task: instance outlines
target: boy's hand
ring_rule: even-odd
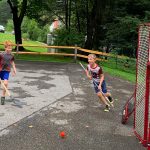
[[[92,76],[88,75],[88,77],[91,81],[92,80]]]
[[[101,92],[102,90],[101,86],[98,86],[98,88]]]

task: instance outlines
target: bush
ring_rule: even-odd
[[[82,33],[78,33],[75,29],[71,29],[71,30],[70,32],[64,28],[58,30],[56,30],[54,34],[55,34],[55,38],[54,45],[67,45],[74,46],[76,43],[77,45],[82,47],[83,46],[82,43],[84,43],[84,35]]]
[[[47,43],[47,34],[49,31],[49,25],[45,25],[47,26],[44,26],[44,28],[40,30],[38,37],[38,41],[42,42]]]
[[[29,34],[27,33],[23,33],[22,36],[22,38],[26,40],[29,39]]]
[[[11,31],[11,33],[14,29],[13,20],[9,19],[7,22],[6,26],[6,30],[9,31]]]
[[[45,27],[41,29],[38,25],[38,23],[33,19],[29,19],[26,17],[25,17],[23,22],[22,25],[22,33],[23,35],[28,37],[30,39],[35,41],[46,42],[46,39],[48,31],[48,27],[46,25]]]

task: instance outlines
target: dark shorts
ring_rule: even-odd
[[[9,76],[10,72],[6,71],[0,71],[0,76],[1,80],[8,80],[9,78]]]
[[[101,86],[102,90],[103,93],[107,93],[106,83],[104,79]],[[99,82],[94,82],[96,81],[93,82],[95,91],[97,93],[101,92],[98,88]]]

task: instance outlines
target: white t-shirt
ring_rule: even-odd
[[[100,80],[100,75],[103,74],[102,68],[100,67],[96,64],[96,67],[93,68],[89,65],[91,64],[88,64],[87,69],[91,74],[93,79],[97,82],[101,81]]]

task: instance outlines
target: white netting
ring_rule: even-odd
[[[138,49],[137,66],[137,76],[136,91],[135,96],[136,100],[135,117],[135,130],[141,137],[142,139],[144,136],[144,127],[145,109],[145,101],[146,83],[146,72],[147,64],[149,57],[149,50],[150,32],[150,26],[148,25],[141,25],[139,29],[139,42]]]

